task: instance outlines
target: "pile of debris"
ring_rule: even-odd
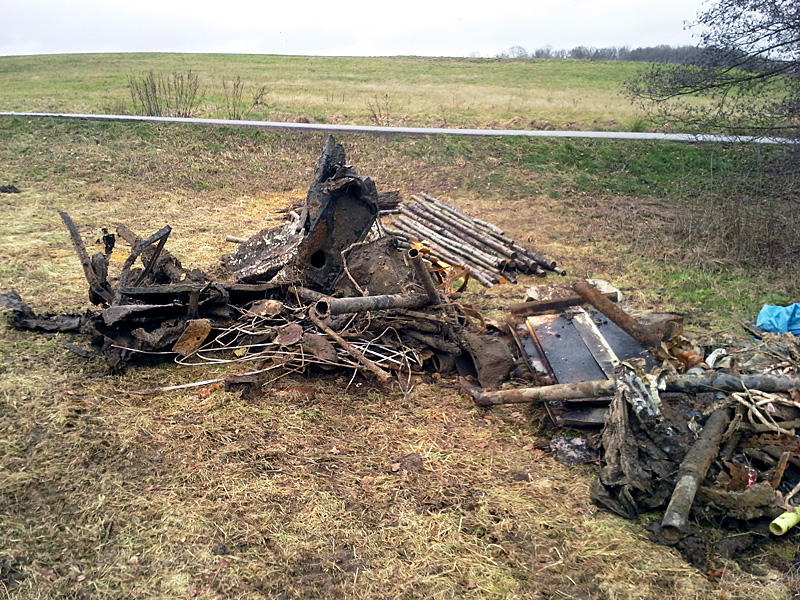
[[[601,457],[603,466],[591,494],[596,503],[627,518],[665,508],[665,516],[653,535],[680,548],[694,564],[703,565],[708,555],[692,523],[721,521],[743,533],[736,538],[741,549],[760,536],[784,532],[800,519],[800,439],[795,433],[800,424],[800,346],[795,338],[769,337],[750,347],[707,348],[683,333],[682,320],[674,315],[635,317],[619,307],[619,291],[595,281],[564,283],[533,291],[526,302],[511,306],[507,324],[489,326],[478,312],[458,300],[471,276],[486,286],[516,279],[517,273],[541,276],[549,271],[564,275],[552,260],[519,246],[496,227],[424,193],[402,203],[397,194],[379,195],[374,183],[347,164],[343,147],[329,137],[318,162],[306,200],[284,225],[255,233],[222,261],[230,280],[218,282],[199,270],[186,269],[165,247],[170,231],[169,225],[144,240],[124,225],[102,235],[103,251],[90,256],[70,215],[61,212],[88,282],[90,300],[102,309],[74,315],[38,315],[14,292],[0,295],[0,304],[11,310],[11,323],[18,328],[86,334],[114,372],[143,355],[173,358],[180,364],[248,363],[251,370],[225,379],[228,388],[257,395],[270,372],[307,372],[345,369],[410,388],[412,375],[422,370],[461,373],[464,388],[480,407],[517,403],[542,404],[555,424],[602,428],[602,433],[586,440],[554,439],[552,449],[572,464]],[[116,277],[109,274],[109,259],[120,237],[133,248]],[[535,387],[497,389],[511,377],[533,380]]]
[[[286,224],[258,232],[221,260],[231,281],[213,280],[200,270],[187,270],[165,247],[171,230],[168,225],[145,240],[121,224],[114,235],[103,229],[103,251],[90,256],[77,228],[68,214],[61,212],[89,285],[89,299],[103,309],[80,315],[37,315],[14,293],[2,295],[2,304],[11,309],[13,325],[20,328],[83,333],[91,337],[93,348],[105,357],[110,371],[118,371],[141,355],[171,356],[180,364],[247,362],[255,366],[249,373],[255,386],[261,375],[273,370],[300,371],[341,367],[387,380],[393,372],[408,383],[412,373],[425,369],[446,373],[459,368],[490,388],[507,378],[516,365],[511,351],[502,339],[487,332],[478,313],[456,301],[471,276],[487,286],[499,282],[516,269],[542,274],[542,266],[562,273],[551,260],[519,247],[499,230],[429,196],[425,223],[438,229],[434,240],[386,232],[379,218],[381,208],[402,218],[401,228],[426,227],[403,215],[425,212],[420,208],[400,203],[397,195],[380,197],[373,182],[347,165],[344,149],[331,136],[323,149],[304,205]],[[133,248],[116,278],[109,273],[109,260],[119,238]],[[454,232],[466,239],[468,229],[471,241],[439,245]]]
[[[556,438],[549,444],[557,459],[570,465],[601,460],[603,466],[590,492],[593,502],[627,519],[664,509],[664,517],[651,526],[654,540],[675,546],[695,565],[703,568],[714,553],[729,557],[751,549],[758,540],[783,534],[800,520],[800,372],[800,340],[790,335],[764,335],[760,341],[721,349],[684,335],[680,317],[660,314],[647,323],[628,314],[612,301],[620,298],[617,290],[579,280],[570,285],[552,286],[535,291],[531,300],[511,307],[509,326],[538,386],[485,392],[463,379],[463,386],[478,406],[523,403],[543,405],[554,424],[602,429],[601,433],[584,438]],[[709,542],[698,524],[722,525],[735,533],[719,541]]]

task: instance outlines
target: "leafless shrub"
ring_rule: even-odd
[[[797,187],[798,173],[787,173],[787,165],[797,162],[788,159],[786,154],[798,154],[798,149],[788,148],[783,152],[771,152],[765,155],[757,150],[742,153],[739,172],[729,176],[733,179],[725,185],[726,192],[711,195],[706,201],[694,205],[691,210],[680,212],[673,224],[673,234],[681,246],[720,264],[731,264],[760,269],[767,268],[779,272],[796,275],[800,266],[800,191]]]
[[[378,126],[391,126],[391,120],[390,116],[391,110],[391,99],[388,94],[384,94],[381,96],[375,95],[373,99],[367,101],[368,106],[373,123]]]
[[[244,84],[240,76],[230,81],[223,79],[223,89],[225,97],[228,118],[234,120],[242,120],[244,103],[243,102]]]
[[[252,102],[251,109],[257,106],[265,106],[266,104],[265,98],[267,91],[266,86],[263,86],[254,92]]]
[[[129,88],[134,107],[134,111],[140,114],[151,116],[191,117],[192,113],[199,103],[202,96],[198,75],[190,70],[184,73],[176,72],[168,75],[151,71],[145,75],[129,77]]]

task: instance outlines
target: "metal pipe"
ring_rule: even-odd
[[[455,240],[449,239],[422,223],[411,212],[411,218],[407,215],[399,215],[398,221],[404,223],[409,228],[417,232],[418,234],[435,241],[454,252],[468,257],[473,261],[483,265],[487,268],[492,269],[501,269],[504,265],[504,261],[495,257],[486,254],[471,246],[465,245]]]
[[[344,314],[403,308],[419,308],[427,305],[431,302],[426,294],[397,294],[395,295],[383,295],[360,297],[338,298],[326,297],[317,301],[315,305],[316,312],[321,316],[332,316]]]
[[[493,224],[481,220],[469,215],[457,207],[448,203],[421,192],[423,198],[433,205],[436,210],[440,212],[447,212],[455,218],[465,222],[470,225],[477,225],[483,227],[488,235],[491,235],[504,244],[513,244],[513,240],[505,236],[503,231]]]
[[[718,455],[721,441],[730,420],[726,409],[717,409],[709,417],[700,436],[688,451],[678,471],[678,479],[669,503],[662,520],[662,527],[681,529],[685,527],[698,488],[704,479],[711,464]]]
[[[553,271],[556,269],[557,262],[545,256],[532,251],[527,250],[518,246],[514,245],[513,247],[526,256],[533,260],[538,264],[548,270]]]
[[[511,403],[526,403],[610,396],[615,393],[616,385],[614,380],[600,380],[594,381],[485,392],[462,381],[462,385],[480,407]],[[712,392],[741,392],[755,389],[767,392],[784,392],[794,389],[800,389],[800,378],[778,375],[737,375],[712,372],[709,376],[674,376],[666,378],[662,383],[664,391],[687,393]]]
[[[323,299],[327,297],[326,295],[320,292],[303,287],[297,286],[290,286],[288,289],[289,292],[296,294],[299,298],[309,302],[316,302]]]
[[[498,233],[491,228],[485,229],[482,233],[476,226],[486,226],[490,224],[470,216],[453,206],[426,194],[421,194],[430,204],[422,204],[416,196],[412,196],[420,205],[429,210],[434,209],[444,221],[450,220],[455,223],[461,223],[461,230],[467,229],[485,239],[479,241],[504,255],[509,256],[506,252],[517,254],[523,254],[549,271],[555,271],[560,275],[568,274],[561,269],[557,271],[556,261],[541,254],[527,250],[516,245],[513,240],[500,233]],[[497,241],[497,247],[486,242],[489,237]]]
[[[408,256],[414,269],[416,275],[424,289],[431,305],[437,305],[441,303],[441,299],[435,286],[428,269],[425,265],[421,256],[417,249],[411,248],[408,252]]]
[[[437,213],[418,201],[416,203],[404,205],[411,211],[420,216],[436,223],[438,221],[441,227],[454,229],[468,236],[487,247],[510,259],[516,258],[517,253],[512,249],[489,237],[479,232],[475,228],[441,213]]]

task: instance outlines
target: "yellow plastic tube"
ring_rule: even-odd
[[[800,508],[793,511],[788,511],[782,514],[772,521],[769,527],[771,532],[775,535],[783,535],[794,526],[800,523]]]

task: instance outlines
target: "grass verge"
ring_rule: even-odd
[[[797,584],[788,571],[795,560],[792,542],[771,544],[740,566],[721,560],[715,580],[688,567],[673,550],[647,542],[642,527],[601,512],[587,502],[593,468],[566,469],[535,447],[542,437],[538,415],[517,409],[477,410],[449,384],[420,380],[409,395],[361,381],[347,389],[344,377],[307,381],[277,380],[262,398],[247,402],[213,387],[165,396],[139,397],[129,391],[202,379],[217,374],[167,365],[132,368],[124,374],[99,380],[88,375],[101,366],[69,354],[61,345],[67,338],[20,333],[0,324],[0,585],[13,598],[414,598],[790,598]],[[790,293],[791,283],[743,269],[710,269],[685,258],[668,225],[688,202],[702,202],[710,168],[737,159],[717,147],[585,142],[341,136],[350,162],[384,189],[432,193],[503,226],[512,236],[552,256],[577,276],[600,276],[622,285],[635,305],[685,309],[700,327],[722,327],[762,301]],[[91,245],[100,227],[122,222],[145,234],[171,224],[170,250],[188,264],[213,270],[227,234],[247,235],[274,221],[274,209],[304,194],[324,136],[169,125],[135,125],[1,119],[0,160],[3,176],[22,192],[3,196],[7,217],[0,226],[0,289],[16,288],[38,311],[86,309],[85,282],[55,209],[67,209]],[[499,286],[489,291],[475,290],[470,299],[490,313],[521,297],[524,286]]]

